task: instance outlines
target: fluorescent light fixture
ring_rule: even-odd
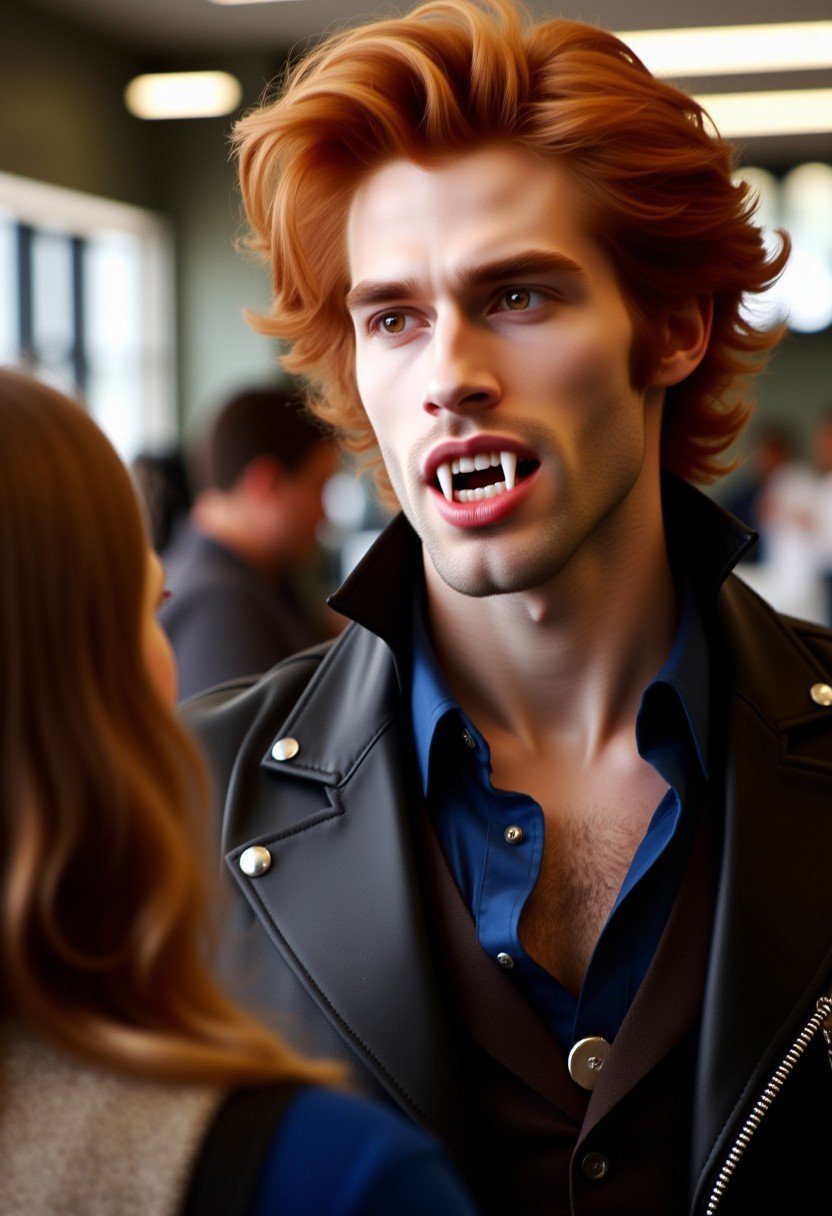
[[[729,93],[698,95],[696,99],[710,115],[722,136],[728,138],[821,133],[832,131],[832,88],[818,89],[776,90],[764,92]]]
[[[639,57],[654,75],[662,77],[704,76],[824,68],[832,66],[832,21],[811,21],[738,26],[716,26],[622,32],[618,35]]]
[[[125,91],[125,104],[131,113],[142,119],[171,119],[221,116],[230,113],[240,105],[242,98],[242,86],[234,76],[222,71],[200,71],[194,72],[151,74],[138,76],[129,83]]]

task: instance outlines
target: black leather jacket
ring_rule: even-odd
[[[227,906],[224,969],[250,1004],[304,1050],[347,1057],[367,1089],[385,1094],[441,1137],[460,1159],[466,1155],[465,1095],[459,1082],[446,998],[434,963],[414,840],[407,715],[389,642],[408,623],[418,542],[401,517],[393,523],[333,601],[355,619],[338,641],[287,660],[258,682],[227,685],[188,704],[183,712],[209,757],[222,824],[222,850],[233,884]],[[718,895],[705,985],[690,1149],[691,1213],[818,1213],[832,1209],[826,1164],[832,1137],[832,1078],[817,1000],[832,993],[832,706],[821,685],[832,684],[832,634],[824,629],[782,618],[732,575],[723,586],[713,616],[710,645],[720,693],[711,715],[726,758],[716,794],[722,837]],[[695,491],[684,489],[691,553],[708,551],[711,563],[737,546],[736,525],[726,545],[726,516]],[[239,860],[252,845],[266,848],[271,866],[259,876],[246,876]],[[295,739],[300,747],[292,759],[274,759],[273,746],[281,739]]]

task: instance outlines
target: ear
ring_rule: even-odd
[[[286,473],[279,460],[269,455],[261,455],[251,460],[246,466],[239,480],[240,487],[253,498],[262,499],[273,496],[283,485],[286,479]]]
[[[692,296],[667,312],[662,327],[662,339],[655,370],[652,379],[652,386],[666,387],[679,383],[694,371],[706,353],[710,340],[713,317],[713,301],[710,295]]]

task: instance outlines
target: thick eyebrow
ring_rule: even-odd
[[[461,288],[466,290],[494,283],[520,281],[530,277],[548,274],[568,275],[580,279],[586,279],[585,272],[579,264],[562,254],[536,250],[464,269],[455,276]],[[349,291],[345,300],[347,310],[351,312],[362,307],[388,303],[393,300],[406,299],[419,294],[418,284],[412,278],[398,281],[361,281]]]
[[[587,278],[585,272],[579,264],[563,254],[534,250],[522,254],[461,270],[457,277],[461,287],[467,289],[485,286],[494,283],[513,282],[548,274],[567,275],[581,279]]]

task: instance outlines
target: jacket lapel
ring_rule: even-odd
[[[723,752],[728,757],[725,776],[724,839],[708,979],[705,991],[693,1131],[693,1177],[701,1189],[723,1158],[736,1121],[762,1089],[828,984],[832,957],[832,764],[820,757],[829,755],[832,709],[814,704],[808,691],[815,682],[830,682],[832,659],[810,650],[790,627],[737,580],[730,580],[723,593],[719,612],[727,678],[731,686]]]
[[[411,825],[400,760],[406,743],[399,728],[397,683],[387,646],[365,631],[352,628],[334,645],[290,715],[270,737],[256,788],[243,791],[248,807],[230,805],[229,822],[270,824],[270,830],[227,835],[227,862],[257,914],[297,976],[369,1069],[409,1112],[452,1143],[459,1143],[461,1118],[446,1005],[433,968],[415,867]],[[253,843],[269,847],[272,865],[261,877],[248,878],[239,871],[238,856]],[[296,738],[301,748],[293,760],[280,762],[270,755],[275,739]],[[251,798],[264,807],[262,816],[251,816]]]

